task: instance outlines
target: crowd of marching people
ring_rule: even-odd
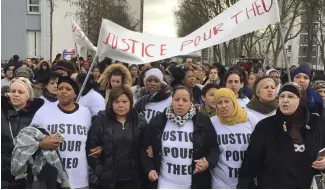
[[[289,73],[279,69],[255,70],[248,64],[238,64],[229,68],[219,64],[201,64],[188,57],[181,64],[160,62],[141,65],[130,65],[106,58],[91,68],[93,58],[89,55],[85,61],[82,57],[66,61],[58,54],[53,63],[43,59],[27,59],[22,62],[16,54],[3,69],[1,84],[1,188],[63,188],[86,189],[90,188],[119,189],[159,188],[164,189],[188,189],[192,188],[207,189],[264,188],[268,189],[279,188],[310,188],[315,175],[324,175],[325,165],[325,156],[319,156],[319,152],[325,147],[325,74],[314,73],[307,63],[291,68]],[[90,78],[86,81],[87,72],[91,72]],[[80,99],[76,101],[80,92]]]

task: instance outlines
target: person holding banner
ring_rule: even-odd
[[[188,189],[192,188],[196,189],[207,189],[211,188],[211,176],[209,170],[214,168],[217,163],[219,154],[219,148],[216,141],[216,133],[209,117],[199,112],[191,102],[192,96],[190,90],[183,86],[179,86],[174,89],[172,97],[172,105],[168,107],[163,113],[158,115],[151,120],[146,130],[143,140],[141,155],[141,160],[144,171],[149,180],[155,183],[159,189]],[[146,149],[151,146],[153,155],[151,157]]]
[[[90,130],[87,142],[87,148],[89,164],[97,177],[99,185],[97,188],[110,189],[138,189],[142,187],[141,184],[143,175],[139,156],[141,143],[143,139],[144,130],[147,125],[146,120],[133,109],[133,99],[131,89],[124,86],[120,86],[112,89],[109,95],[108,102],[104,111],[100,111],[96,117],[95,117]],[[99,145],[103,151],[95,154],[90,150],[96,149]]]
[[[128,69],[122,64],[111,64],[111,65],[107,67],[99,79],[98,82],[100,85],[100,90],[104,91],[105,103],[109,102],[108,101],[109,94],[112,88],[119,86],[125,86],[131,88],[132,80],[131,74],[130,73]]]
[[[258,120],[254,115],[249,112],[247,112],[238,104],[236,96],[233,91],[227,88],[222,88],[217,90],[215,94],[216,110],[217,115],[211,118],[211,121],[217,134],[217,144],[220,149],[220,153],[217,165],[211,172],[212,174],[212,189],[235,189],[238,182],[238,173],[246,150],[248,146],[251,133],[253,132]]]
[[[60,157],[68,175],[70,184],[72,189],[81,188],[88,188],[89,184],[88,179],[88,165],[86,151],[86,143],[88,136],[88,131],[91,125],[91,114],[87,108],[75,103],[75,99],[79,91],[78,85],[69,77],[60,77],[58,84],[58,93],[57,91],[58,104],[47,104],[40,108],[36,113],[31,123],[47,129],[51,134],[60,136],[63,140],[59,148]]]

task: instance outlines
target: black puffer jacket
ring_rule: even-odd
[[[192,118],[194,126],[193,137],[193,157],[192,168],[195,169],[195,164],[194,160],[197,160],[205,157],[209,163],[209,169],[205,171],[192,175],[192,182],[191,189],[211,189],[211,175],[209,170],[214,168],[217,164],[220,152],[219,147],[217,141],[217,135],[209,117],[199,112],[197,112],[195,116]],[[151,120],[146,130],[142,146],[141,155],[141,161],[144,169],[145,175],[147,178],[149,173],[152,170],[156,170],[157,174],[159,175],[161,167],[162,156],[162,141],[161,139],[166,125],[167,119],[165,112],[163,114],[159,114]],[[153,158],[150,158],[146,150],[148,146],[152,146],[153,152]],[[157,186],[157,180],[156,182],[156,188]]]
[[[115,188],[117,173],[117,164],[116,145],[114,137],[113,126],[114,125],[122,128],[122,124],[115,119],[115,117],[110,114],[105,110],[99,112],[97,116],[94,119],[88,135],[86,150],[88,156],[90,150],[98,146],[103,146],[103,151],[100,157],[97,159],[90,157],[88,157],[88,163],[91,167],[95,175],[97,176],[99,185],[97,188],[111,189]],[[143,136],[144,130],[147,125],[146,120],[133,110],[129,114],[125,126],[126,128],[133,127],[133,136],[131,152],[132,156],[132,169],[134,174],[133,178],[134,178],[137,184],[138,188],[141,188],[142,179],[143,175],[142,169],[140,163],[140,147]]]
[[[32,101],[27,103],[25,107],[17,112],[10,103],[9,98],[2,95],[1,100],[1,158],[1,188],[9,188],[16,185],[12,185],[17,183],[14,178],[11,174],[11,162],[12,152],[14,147],[13,142],[9,128],[9,122],[10,120],[13,135],[15,138],[22,128],[29,126],[33,118],[35,113],[45,102],[41,99],[35,99]]]
[[[312,177],[319,172],[311,167],[316,158],[318,151],[325,147],[325,134],[324,119],[316,114],[309,114],[308,109],[306,112],[306,122],[301,131],[306,150],[302,153],[295,152],[292,140],[288,133],[283,130],[284,119],[279,112],[275,115],[262,120],[256,125],[255,129],[250,138],[250,143],[245,155],[242,165],[240,169],[237,188],[249,189],[253,188],[266,189],[306,189],[310,188]],[[257,180],[257,187],[255,181],[255,177]]]

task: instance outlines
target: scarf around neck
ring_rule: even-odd
[[[57,100],[57,96],[53,94],[51,94],[45,87],[43,90],[43,94],[44,98],[51,102],[56,102]]]
[[[257,112],[264,114],[268,114],[274,111],[278,108],[278,103],[277,99],[272,100],[274,101],[268,102],[261,102],[258,98],[254,97],[253,97],[247,105],[247,108],[249,108]]]
[[[184,116],[177,116],[173,111],[172,106],[167,107],[166,111],[166,115],[167,119],[174,123],[179,127],[183,127],[186,123],[188,121],[192,119],[196,113],[196,109],[194,105],[192,103],[189,110]]]

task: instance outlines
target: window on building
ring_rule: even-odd
[[[292,46],[293,45],[288,45],[287,52],[291,52]]]
[[[27,9],[28,13],[40,13],[40,0],[26,0],[28,1],[27,4],[28,5]]]
[[[41,55],[41,32],[39,31],[27,31],[27,51],[28,57],[42,56]]]

